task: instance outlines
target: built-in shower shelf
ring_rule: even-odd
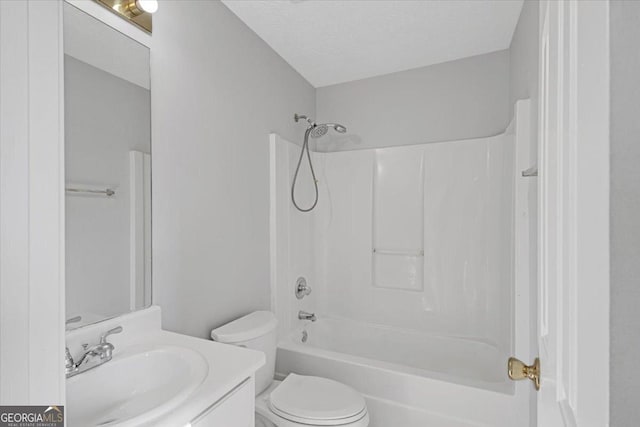
[[[387,250],[383,249],[373,248],[372,252],[375,254],[386,255],[409,256],[424,256],[424,250],[405,251],[397,250]]]
[[[522,172],[522,176],[525,177],[537,177],[538,175],[538,168],[537,166],[533,166],[523,171]]]

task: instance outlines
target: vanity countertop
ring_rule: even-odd
[[[147,344],[186,347],[198,352],[208,361],[209,371],[203,382],[187,399],[186,403],[157,419],[151,420],[145,425],[154,426],[184,426],[224,396],[235,387],[254,374],[265,362],[265,355],[261,352],[238,347],[160,330],[144,338]]]
[[[170,426],[175,427],[188,426],[190,422],[255,373],[265,362],[265,355],[261,352],[162,330],[160,326],[160,307],[151,307],[146,309],[67,332],[66,339],[68,347],[75,360],[82,352],[82,344],[93,344],[102,333],[117,326],[123,326],[123,333],[109,336],[109,340],[115,347],[112,360],[103,365],[113,364],[113,368],[130,356],[142,357],[156,350],[187,349],[202,357],[207,364],[200,362],[196,364],[205,366],[206,374],[199,385],[183,394],[177,404],[167,404],[166,408],[158,407],[133,420],[107,425],[122,426]],[[77,382],[89,379],[91,375],[98,375],[102,365],[93,370],[79,374],[67,380],[67,390]],[[72,408],[73,401],[68,394],[68,421],[70,426],[74,425],[73,413],[83,412],[85,408]]]

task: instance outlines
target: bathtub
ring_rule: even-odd
[[[469,339],[434,336],[418,332],[333,317],[320,316],[317,322],[299,326],[279,342],[276,363],[277,377],[283,378],[289,373],[324,376],[350,385],[365,395],[372,420],[371,427],[422,427],[426,426],[451,427],[490,426],[518,427],[528,425],[528,397],[516,392],[516,386],[506,377],[506,362],[508,357],[491,344]]]

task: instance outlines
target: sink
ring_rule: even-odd
[[[209,365],[200,353],[184,347],[157,345],[148,345],[140,347],[132,347],[121,353],[116,353],[112,360],[96,368],[78,375],[67,380],[67,427],[103,426],[136,426],[162,416],[179,406],[195,391],[208,375]]]

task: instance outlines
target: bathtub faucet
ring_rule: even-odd
[[[298,316],[299,319],[302,320],[311,320],[309,321],[314,322],[317,320],[315,315],[314,313],[310,313],[303,311],[299,311]]]

